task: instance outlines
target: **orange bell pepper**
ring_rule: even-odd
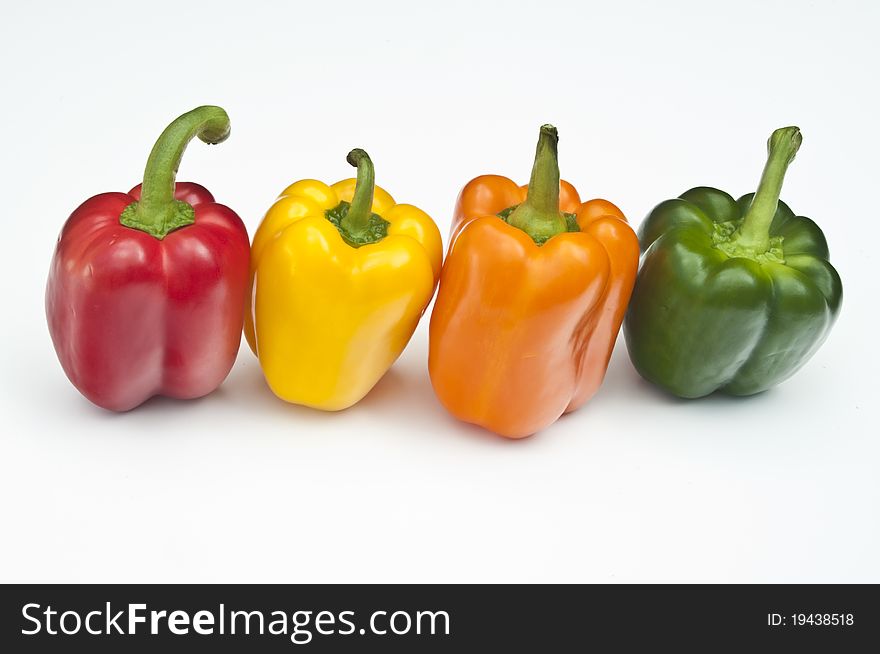
[[[575,410],[588,401],[601,385],[636,277],[639,255],[639,241],[620,210],[612,203],[599,199],[582,202],[574,186],[559,179],[556,129],[546,124],[541,129],[530,185],[520,187],[508,178],[492,175],[477,177],[464,187],[456,205],[450,249],[441,274],[439,290],[430,323],[429,371],[435,392],[445,407],[458,418],[510,438],[524,438],[550,425],[564,413]]]

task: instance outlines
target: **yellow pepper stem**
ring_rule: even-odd
[[[375,184],[375,173],[373,164],[367,152],[361,149],[353,149],[347,156],[347,162],[357,168],[356,183],[354,193],[347,213],[339,225],[345,233],[356,240],[366,237],[370,232],[370,226]]]

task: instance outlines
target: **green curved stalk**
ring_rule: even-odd
[[[369,234],[375,185],[375,173],[374,166],[367,152],[361,149],[353,149],[347,156],[347,162],[357,168],[355,190],[348,211],[340,223],[340,228],[355,241],[360,241]]]
[[[752,250],[759,254],[767,252],[770,247],[770,227],[775,215],[786,171],[796,154],[802,142],[802,136],[798,127],[790,126],[775,130],[768,140],[768,158],[757,190],[735,238],[736,246],[745,250]]]
[[[194,222],[194,210],[189,204],[174,199],[175,179],[184,151],[191,140],[196,136],[205,143],[216,144],[225,140],[230,134],[230,123],[228,115],[222,108],[214,106],[201,106],[178,117],[163,131],[150,153],[145,169],[140,200],[128,205],[119,217],[123,225],[144,231],[161,240],[171,232]]]

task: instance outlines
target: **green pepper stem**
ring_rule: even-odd
[[[560,175],[558,161],[558,131],[553,125],[543,125],[540,130],[536,153],[526,199],[508,216],[508,223],[526,232],[539,245],[556,235],[566,231],[567,225],[564,215],[559,211]]]
[[[347,214],[341,221],[340,225],[344,232],[355,238],[361,237],[369,232],[375,185],[375,173],[373,164],[367,152],[361,149],[353,149],[347,156],[347,162],[357,168],[356,181],[354,192]]]
[[[176,175],[184,152],[190,141],[197,135],[204,143],[216,144],[225,140],[230,134],[230,123],[228,115],[222,108],[214,106],[201,106],[178,117],[163,131],[150,153],[145,169],[140,200],[126,207],[119,220],[127,226],[140,229],[160,239],[164,238],[170,231],[194,222],[194,215],[191,205],[174,200]]]
[[[768,140],[768,158],[758,188],[746,213],[736,239],[737,245],[761,253],[768,251],[770,244],[770,227],[776,213],[779,198],[787,168],[793,160],[802,142],[802,136],[798,127],[793,126],[776,129]]]

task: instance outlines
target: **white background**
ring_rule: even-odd
[[[436,581],[761,581],[880,582],[880,492],[877,394],[878,210],[878,4],[874,2],[483,3],[479,2],[223,3],[18,3],[5,5],[0,30],[3,89],[0,176],[3,180],[0,492],[0,581],[227,582]],[[562,174],[586,197],[611,198],[637,225],[655,203],[697,185],[716,185],[738,195],[754,189],[763,164],[765,139],[776,126],[799,124],[805,140],[782,194],[796,212],[812,216],[824,228],[846,291],[841,318],[826,345],[795,378],[752,399],[673,400],[640,380],[619,342],[605,384],[590,404],[535,437],[513,443],[452,420],[433,396],[426,369],[427,319],[393,369],[363,402],[342,414],[325,414],[284,404],[270,393],[247,347],[221,389],[198,402],[154,401],[119,416],[93,407],[74,390],[58,365],[45,325],[42,293],[55,238],[65,218],[87,196],[136,184],[154,139],[171,119],[195,105],[223,105],[232,117],[233,137],[213,149],[195,141],[186,154],[178,179],[202,182],[242,216],[252,234],[277,192],[303,176],[333,181],[352,174],[344,156],[355,145],[371,152],[381,186],[434,215],[445,236],[457,191],[470,178],[488,171],[527,181],[539,124],[551,121],[559,127]]]

